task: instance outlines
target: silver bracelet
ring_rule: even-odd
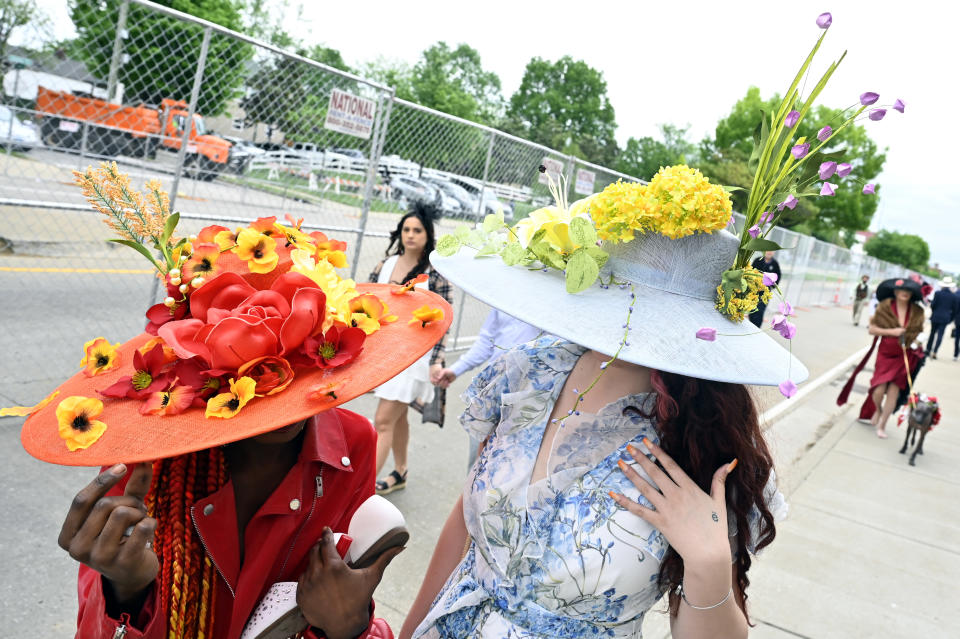
[[[722,605],[730,598],[733,593],[732,585],[724,598],[715,604],[708,606],[697,606],[690,603],[686,598],[683,587],[683,582],[681,581],[676,588],[676,592],[689,607],[696,610],[710,610],[718,607]]]

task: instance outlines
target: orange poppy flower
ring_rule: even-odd
[[[396,316],[390,314],[387,305],[376,296],[372,294],[363,294],[352,299],[349,306],[351,325],[361,329],[368,335],[378,331],[382,324],[397,320]]]
[[[91,377],[116,368],[120,362],[120,357],[117,351],[120,345],[119,343],[112,345],[105,338],[99,337],[95,339],[88,341],[84,344],[84,356],[81,362],[81,366],[85,367],[83,372],[86,376]]]
[[[208,280],[215,276],[218,272],[217,261],[220,255],[220,249],[216,243],[203,243],[196,246],[191,256],[182,266],[182,279],[186,284],[198,276]]]
[[[56,410],[59,434],[64,440],[70,451],[87,448],[97,441],[105,432],[107,425],[103,422],[94,419],[102,413],[103,404],[100,400],[79,396],[70,396],[61,401]]]
[[[242,229],[237,237],[236,255],[241,259],[247,262],[248,268],[252,273],[268,273],[274,270],[280,260],[276,250],[276,241],[267,235],[251,229]]]
[[[343,382],[332,382],[315,386],[307,390],[307,398],[313,400],[319,401],[324,403],[334,401],[338,399],[336,392],[343,386]]]
[[[397,295],[405,294],[413,289],[417,284],[427,282],[429,277],[426,273],[422,273],[399,287],[391,291],[392,294]]]
[[[168,390],[151,393],[139,408],[139,412],[144,415],[176,415],[190,407],[195,396],[195,390],[186,386],[178,385]]]
[[[221,251],[232,250],[237,244],[237,238],[242,229],[240,227],[234,231],[232,231],[225,229],[216,233],[212,241],[217,244]]]
[[[413,324],[419,322],[421,323],[421,327],[425,327],[429,323],[433,321],[439,321],[444,319],[444,313],[442,309],[438,308],[435,308],[425,305],[413,311],[413,315],[414,319],[410,320],[408,324]]]
[[[59,394],[60,390],[55,390],[38,403],[32,406],[17,406],[0,408],[0,417],[11,416],[25,417],[38,411],[48,404]]]
[[[255,393],[259,396],[266,396],[281,392],[292,383],[294,376],[293,369],[287,360],[281,357],[273,356],[265,356],[249,361],[238,369],[238,375],[252,377],[256,383]]]
[[[271,237],[280,235],[280,231],[276,227],[276,216],[271,216],[269,217],[262,217],[250,224],[248,228],[252,229],[258,232]]]
[[[219,225],[210,225],[201,230],[197,237],[198,242],[202,244],[217,243],[216,238],[218,234],[225,231],[229,233],[229,228]]]
[[[165,341],[160,337],[153,337],[138,349],[138,350],[143,356],[152,351],[155,346],[160,345],[163,347],[162,353],[164,364],[176,361],[179,359],[173,350],[173,349],[166,345]]]
[[[238,380],[230,379],[229,384],[230,388],[229,392],[219,394],[208,400],[205,414],[206,418],[215,417],[228,419],[234,416],[255,396],[256,382],[250,377],[242,377]]]

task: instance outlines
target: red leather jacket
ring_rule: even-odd
[[[218,573],[215,612],[212,639],[235,639],[240,636],[248,618],[270,585],[279,581],[296,581],[307,566],[307,552],[320,537],[325,525],[337,532],[345,532],[356,508],[374,492],[376,432],[366,418],[346,410],[334,409],[313,417],[307,428],[298,462],[247,525],[245,533],[245,560],[240,564],[233,485],[229,482],[220,490],[195,504],[192,509],[194,524]],[[78,579],[79,603],[77,638],[81,639],[166,639],[167,620],[158,597],[159,587],[153,587],[139,615],[134,619],[113,619],[106,614],[101,575],[81,564]],[[371,602],[371,621],[363,639],[393,639],[393,634],[384,620],[374,617]],[[110,494],[122,494],[125,481],[113,488]],[[306,636],[312,638],[323,636],[310,629]],[[117,632],[125,624],[126,635]]]

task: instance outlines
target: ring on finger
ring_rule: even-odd
[[[135,527],[135,525],[130,525],[125,529],[123,533],[123,537],[129,537],[133,534]]]

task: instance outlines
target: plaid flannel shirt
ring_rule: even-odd
[[[453,288],[449,282],[430,266],[428,266],[426,272],[428,275],[428,289],[433,292],[443,297],[449,304],[453,305]],[[449,329],[444,336],[433,348],[430,362],[431,366],[437,364],[443,366],[446,340]],[[381,271],[386,259],[378,263],[370,275],[368,281],[375,284],[379,279]],[[399,282],[396,284],[401,284],[404,282]]]

